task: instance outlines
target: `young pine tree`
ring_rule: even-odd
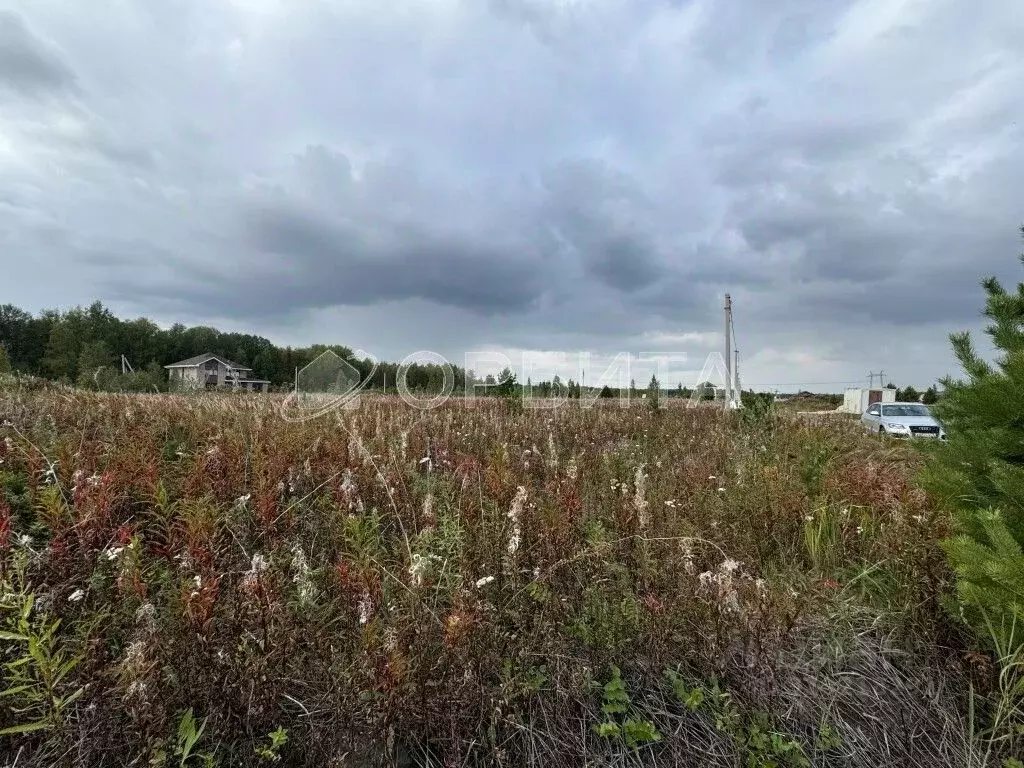
[[[648,385],[647,394],[648,406],[653,410],[658,410],[660,403],[660,384],[656,377],[656,375],[652,374],[652,378]]]
[[[991,321],[986,330],[997,353],[993,364],[979,356],[967,332],[951,335],[953,350],[967,377],[962,380],[944,379],[945,394],[933,408],[946,427],[948,441],[935,449],[926,478],[928,486],[956,513],[960,534],[945,545],[956,574],[958,593],[965,618],[1000,641],[1008,642],[1011,629],[1016,624],[1014,646],[1024,641],[1024,431],[1024,283],[1018,284],[1016,292],[1007,292],[994,277],[982,281],[987,297],[984,315]]]

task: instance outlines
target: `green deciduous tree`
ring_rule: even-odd
[[[12,367],[5,348],[3,344],[0,344],[0,374],[8,374],[12,372]]]
[[[95,340],[84,345],[78,359],[77,370],[78,374],[77,383],[81,388],[106,389],[111,379],[117,373],[112,369],[113,361],[113,356],[107,343],[101,340]]]
[[[74,380],[77,373],[79,352],[81,343],[72,326],[64,321],[55,323],[51,331],[42,364],[45,373],[55,378]]]

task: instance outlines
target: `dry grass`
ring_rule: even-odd
[[[800,744],[809,765],[961,765],[968,748],[960,711],[965,690],[958,664],[948,663],[950,633],[938,604],[947,576],[936,542],[949,526],[910,481],[918,460],[909,447],[884,443],[842,422],[811,424],[783,414],[756,420],[707,408],[578,407],[512,412],[500,401],[455,402],[424,412],[380,396],[306,423],[282,419],[279,398],[216,396],[122,396],[21,388],[0,393],[0,555],[10,621],[18,592],[35,594],[35,619],[60,618],[59,647],[81,661],[60,685],[61,696],[84,689],[52,728],[14,737],[8,748],[25,764],[134,765],[173,763],[180,714],[190,708],[206,726],[195,748],[220,765],[258,764],[270,731],[288,729],[280,759],[287,765],[737,765],[751,757],[744,738],[756,720]],[[709,704],[689,709],[663,675],[670,668],[695,689],[728,691],[732,726]],[[608,717],[650,722],[661,739],[637,747],[594,731]],[[622,669],[630,700],[627,714],[602,714],[602,689],[614,664]],[[822,723],[839,733],[835,744],[815,743]],[[0,710],[0,728],[16,725],[26,715]],[[3,652],[8,663],[20,653],[13,642]]]

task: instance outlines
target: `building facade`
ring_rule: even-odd
[[[221,389],[225,388],[255,391],[267,391],[270,381],[252,378],[252,369],[213,354],[204,354],[166,366],[170,382],[186,389]]]

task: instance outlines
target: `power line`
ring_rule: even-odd
[[[759,386],[819,386],[845,384],[856,384],[861,383],[861,380],[853,380],[851,381],[840,381],[818,382],[786,382],[782,383],[776,382],[758,382]]]

